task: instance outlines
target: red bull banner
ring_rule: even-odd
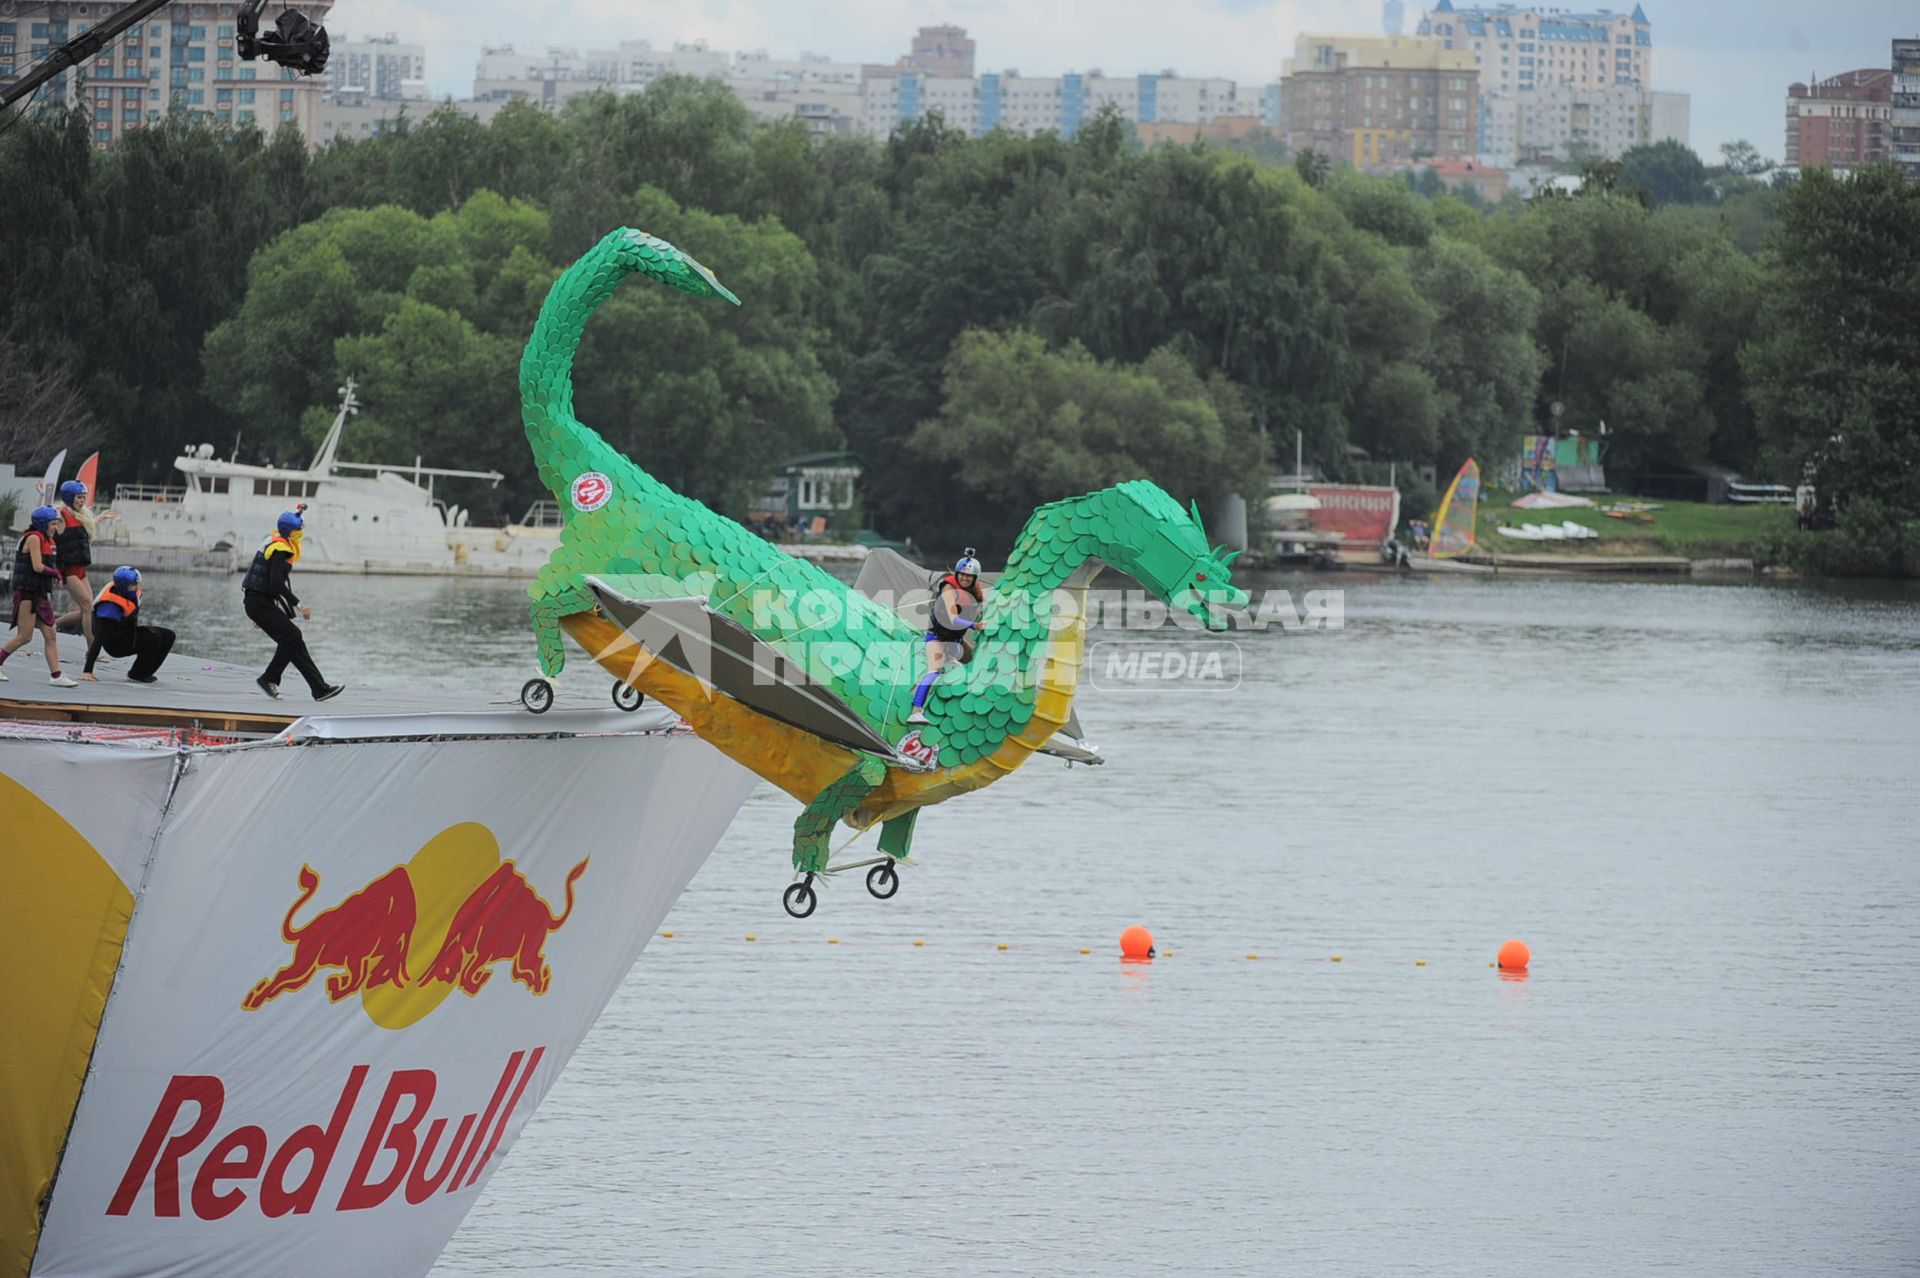
[[[0,947],[6,966],[0,978],[0,1276],[26,1275],[39,1237],[40,1207],[49,1192],[83,1086],[148,857],[173,780],[175,760],[170,753],[114,749],[67,741],[37,740],[27,743],[0,741]]]
[[[1394,533],[1399,521],[1399,493],[1396,487],[1334,484],[1317,484],[1308,486],[1308,493],[1319,502],[1319,507],[1310,513],[1310,527],[1318,532],[1337,532],[1343,534],[1346,545],[1359,545],[1370,549]]]
[[[426,1273],[675,899],[722,834],[755,780],[695,737],[629,734],[537,740],[500,737],[426,742],[312,739],[191,752],[136,750],[156,767],[145,805],[122,806],[119,832],[96,820],[93,837],[130,850],[124,868],[134,904],[28,1271],[35,1275]],[[0,741],[0,779],[29,748]],[[82,785],[73,806],[80,811],[103,786]]]

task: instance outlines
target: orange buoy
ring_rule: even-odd
[[[1526,970],[1530,962],[1530,949],[1526,943],[1517,939],[1510,939],[1501,946],[1496,957],[1499,968],[1507,970]]]
[[[1146,959],[1154,956],[1153,936],[1148,928],[1138,925],[1126,927],[1120,938],[1120,946],[1123,957],[1131,959]]]

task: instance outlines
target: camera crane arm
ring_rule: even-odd
[[[237,48],[241,59],[251,61],[262,56],[308,75],[319,74],[325,67],[329,52],[327,32],[293,9],[282,11],[274,29],[264,36],[257,35],[259,17],[269,0],[244,0],[236,12]],[[126,8],[51,51],[42,62],[21,76],[15,83],[0,88],[0,109],[24,100],[63,71],[78,66],[96,55],[105,45],[167,4],[170,0],[136,0]]]

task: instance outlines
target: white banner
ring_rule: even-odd
[[[277,744],[198,754],[179,784],[131,930],[32,1273],[49,1275],[216,1274],[424,1274],[646,942],[755,784],[753,776],[693,737],[605,737],[582,739]]]
[[[175,753],[49,739],[43,727],[22,736],[0,738],[0,945],[0,1277],[26,1275],[38,1239],[39,1213],[68,1133],[176,764]]]

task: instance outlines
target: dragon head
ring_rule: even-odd
[[[1196,502],[1185,511],[1162,489],[1147,480],[1136,480],[1117,485],[1117,491],[1130,500],[1102,537],[1102,555],[1108,563],[1128,573],[1170,606],[1182,608],[1211,630],[1227,630],[1230,621],[1218,610],[1246,607],[1250,597],[1231,583],[1231,564],[1240,552],[1208,546]]]
[[[718,281],[714,273],[687,253],[664,240],[631,228],[624,228],[610,234],[608,239],[621,241],[621,249],[636,262],[633,268],[683,292],[699,297],[721,298],[738,306],[740,300]]]

